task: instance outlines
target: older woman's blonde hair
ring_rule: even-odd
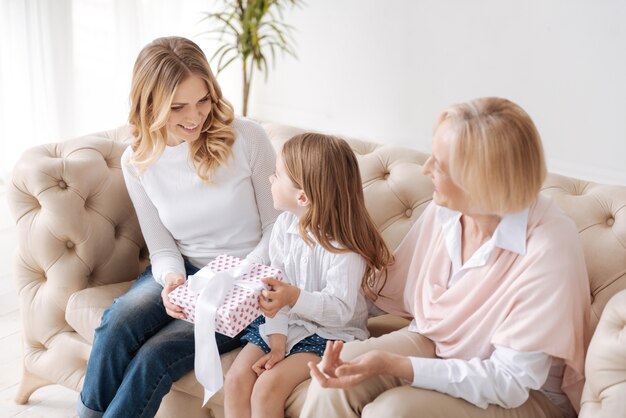
[[[131,85],[129,122],[135,140],[132,146],[134,152],[130,162],[137,167],[140,173],[149,167],[165,150],[168,133],[166,127],[174,94],[180,83],[192,74],[203,79],[208,87],[211,104],[211,110],[202,128],[198,139],[190,143],[189,152],[199,177],[206,182],[210,182],[217,167],[226,164],[232,152],[235,135],[231,125],[234,119],[233,107],[223,98],[221,90],[214,76],[204,53],[194,42],[182,37],[164,37],[155,40],[144,47],[140,52],[135,63]]]
[[[506,99],[489,97],[476,99],[468,102],[455,105],[443,112],[438,118],[435,129],[445,123],[454,138],[450,155],[449,173],[451,180],[464,190],[469,196],[471,209],[479,213],[505,215],[519,211],[529,206],[536,200],[547,173],[543,149],[539,133],[530,117],[521,107]]]
[[[366,209],[360,172],[355,154],[345,140],[336,137],[314,133],[306,133],[293,137],[284,144],[281,151],[286,173],[296,188],[303,190],[310,202],[306,212],[299,220],[299,234],[306,243],[313,244],[309,232],[323,248],[333,253],[354,252],[363,257],[367,264],[361,286],[365,293],[371,300],[375,300],[385,286],[387,267],[394,259]]]

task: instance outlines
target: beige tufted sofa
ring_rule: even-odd
[[[14,169],[8,200],[18,229],[18,247],[15,262],[15,280],[19,294],[24,340],[24,375],[15,400],[24,404],[36,389],[49,384],[60,384],[77,391],[81,388],[95,328],[104,309],[125,290],[148,262],[147,253],[133,208],[127,194],[120,169],[120,156],[130,140],[125,127],[58,143],[35,147],[25,152]],[[626,187],[595,184],[550,174],[542,192],[554,198],[562,209],[576,221],[584,246],[593,300],[591,327],[595,330],[586,361],[587,378],[580,417],[626,418],[626,253]],[[352,139],[350,143],[357,153],[361,165],[366,199],[370,212],[390,247],[395,248],[431,199],[432,183],[420,173],[427,155],[411,149],[376,144]],[[159,417],[223,417],[223,399],[219,392],[205,409],[201,408],[202,391],[193,374],[189,374],[174,385],[159,410]],[[375,335],[406,325],[406,319],[384,316],[370,320],[370,331]],[[283,125],[265,124],[265,128],[276,147],[301,130]],[[287,403],[287,416],[298,417],[308,381],[294,391]],[[222,355],[223,368],[228,369],[236,353]]]

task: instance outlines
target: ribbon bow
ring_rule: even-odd
[[[249,275],[254,268],[254,264],[247,260],[243,260],[240,264],[228,270],[217,272],[213,271],[207,266],[188,278],[188,290],[192,293],[197,295],[194,330],[195,338],[195,373],[198,380],[204,387],[204,397],[203,406],[223,385],[223,374],[218,350],[215,338],[215,327],[216,313],[228,291],[237,286],[253,291],[257,295],[266,287],[261,283],[243,280],[244,275]]]

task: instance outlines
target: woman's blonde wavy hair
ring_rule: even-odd
[[[467,193],[470,199],[471,208],[478,213],[504,215],[510,214],[526,208],[536,200],[546,176],[547,171],[541,139],[536,127],[529,115],[518,105],[506,99],[494,97],[486,97],[455,105],[443,112],[436,121],[435,130],[444,123],[454,134],[455,139],[452,145],[449,168],[450,179]]]
[[[168,135],[166,125],[175,91],[181,82],[192,74],[201,78],[206,82],[211,102],[211,109],[202,128],[199,138],[189,144],[190,157],[194,163],[198,176],[205,182],[210,183],[217,167],[226,164],[232,153],[232,145],[235,139],[235,134],[231,126],[234,119],[234,112],[230,103],[223,98],[221,90],[211,70],[205,55],[195,43],[188,39],[180,37],[163,37],[155,40],[144,47],[139,54],[134,66],[131,89],[129,121],[135,141],[132,145],[133,155],[130,161],[141,173],[157,160],[165,149]]]
[[[386,281],[387,266],[392,262],[393,257],[377,229],[365,206],[361,177],[355,154],[347,143],[343,139],[315,133],[306,133],[293,137],[285,143],[282,149],[282,156],[286,172],[295,187],[304,191],[310,203],[306,212],[299,220],[299,234],[309,245],[313,243],[308,234],[309,231],[322,247],[333,253],[355,252],[366,260],[366,268],[362,282],[364,293],[374,301],[380,294]]]

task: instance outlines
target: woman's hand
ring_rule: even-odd
[[[169,299],[169,293],[175,289],[179,286],[185,283],[185,279],[182,274],[173,272],[167,274],[164,279],[165,284],[161,293],[162,298],[164,306],[168,315],[174,318],[179,319],[187,319],[181,307],[170,302]]]
[[[343,341],[328,341],[326,349],[322,360],[318,365],[312,362],[307,363],[311,371],[311,376],[317,380],[322,387],[327,388],[349,388],[365,380],[370,377],[385,374],[391,374],[396,375],[394,366],[400,365],[403,370],[407,365],[411,369],[410,361],[408,358],[377,350],[370,351],[357,357],[349,362],[344,362],[340,359],[340,355],[343,345]]]
[[[259,302],[261,310],[266,317],[273,318],[280,309],[287,305],[292,306],[296,303],[300,294],[300,288],[279,281],[271,277],[262,279],[262,282],[270,287],[271,290],[263,290],[259,298]]]
[[[308,365],[311,370],[311,375],[321,382],[321,377],[328,378],[337,378],[336,370],[345,363],[340,358],[340,354],[343,347],[343,341],[339,340],[335,341],[327,341],[325,351],[320,363],[309,362]]]

